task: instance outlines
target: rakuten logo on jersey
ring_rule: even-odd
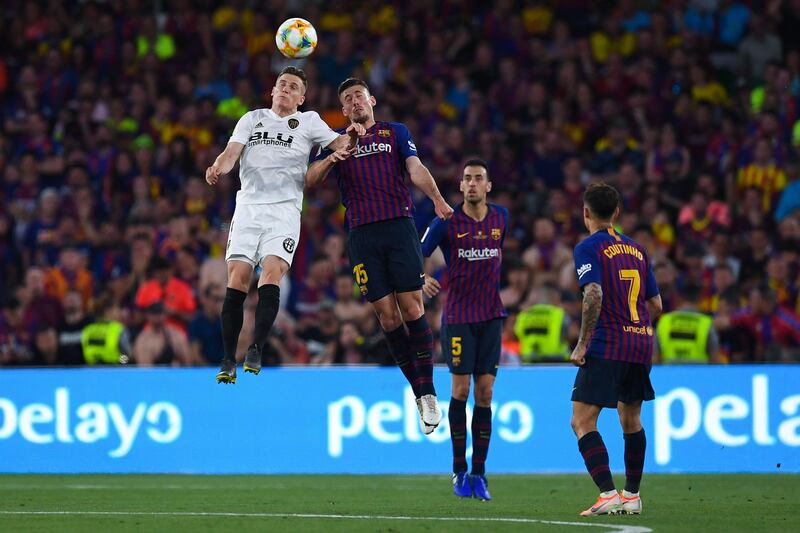
[[[380,143],[372,142],[371,144],[363,145],[358,145],[356,151],[353,157],[358,158],[382,152],[392,152],[392,148],[391,144],[385,143]]]
[[[499,249],[485,247],[487,248],[480,248],[458,249],[458,258],[462,259],[466,259],[469,261],[478,261],[491,259],[499,257]]]

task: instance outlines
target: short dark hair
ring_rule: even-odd
[[[305,72],[301,69],[297,67],[293,66],[287,66],[281,70],[278,77],[285,74],[288,74],[296,76],[301,79],[303,83],[306,90],[308,86],[307,76]]]
[[[357,78],[351,77],[346,79],[339,85],[337,95],[340,96],[343,92],[351,87],[356,86],[361,86],[367,89],[367,91],[371,93],[370,89],[368,85],[364,80]]]
[[[619,205],[619,193],[614,187],[603,182],[589,184],[583,196],[583,200],[593,214],[602,220],[610,220]]]
[[[487,162],[482,159],[478,158],[473,158],[468,160],[464,164],[464,168],[471,166],[477,166],[482,167],[486,170],[487,180],[491,181],[491,179]]]

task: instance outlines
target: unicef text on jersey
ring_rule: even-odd
[[[291,368],[265,371],[258,379],[240,379],[234,388],[215,387],[207,369],[49,369],[0,371],[0,472],[78,473],[83,472],[301,473],[448,473],[451,459],[447,415],[449,374],[441,367],[434,373],[444,412],[442,425],[428,438],[419,432],[414,399],[393,368],[350,368]],[[795,385],[800,379],[800,368],[794,366],[688,367],[655,367],[652,376],[658,399],[643,408],[643,422],[648,435],[647,468],[652,472],[800,472],[800,393]],[[583,472],[569,423],[571,408],[569,398],[575,371],[572,367],[501,368],[494,395],[492,453],[486,466],[493,472]],[[218,450],[245,447],[269,448],[264,463],[249,465],[218,462]],[[273,402],[245,420],[237,405],[262,404],[265,387],[266,376]],[[613,470],[622,471],[622,439],[608,439]],[[619,431],[615,412],[601,414],[600,430],[609,434]],[[224,432],[217,431],[211,420],[231,419]],[[292,431],[284,431],[286,410],[293,412]]]

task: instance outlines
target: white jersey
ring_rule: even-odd
[[[256,109],[242,116],[235,127],[229,141],[245,145],[240,158],[240,172],[241,189],[237,194],[237,204],[269,204],[292,200],[300,209],[303,196],[304,179],[308,166],[309,156],[314,145],[326,146],[339,136],[314,112],[297,112],[282,118],[269,109]]]

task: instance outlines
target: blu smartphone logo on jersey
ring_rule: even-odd
[[[268,132],[264,131],[265,132],[254,132],[249,138],[247,144],[248,147],[258,144],[265,145],[274,145],[290,148],[293,141],[293,136],[289,134],[287,138],[284,138],[285,134],[281,132],[272,135]]]

